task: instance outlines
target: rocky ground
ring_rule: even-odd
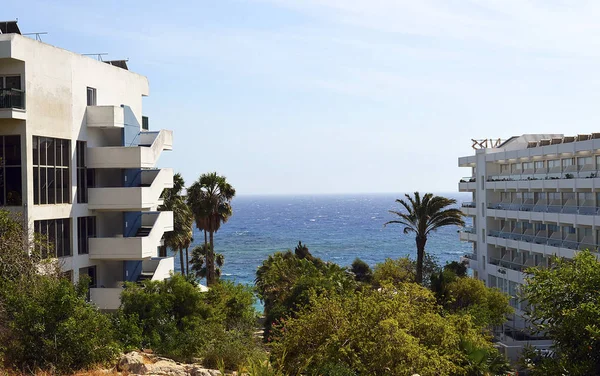
[[[186,364],[176,362],[170,359],[164,358],[151,354],[141,352],[133,351],[122,356],[117,365],[117,371],[125,375],[142,375],[165,376],[222,376],[221,371],[215,370],[207,369],[198,364]]]

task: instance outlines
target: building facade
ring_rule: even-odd
[[[498,341],[509,357],[513,359],[525,343],[544,349],[552,342],[530,333],[523,319],[527,302],[521,302],[518,298],[519,287],[524,283],[524,270],[531,266],[547,267],[553,255],[570,259],[580,250],[587,249],[597,253],[600,240],[600,133],[568,137],[558,134],[517,136],[501,143],[490,140],[483,142],[474,141],[475,155],[459,158],[459,166],[470,168],[471,175],[460,180],[459,191],[472,193],[472,202],[461,203],[463,212],[472,219],[472,226],[464,228],[460,233],[460,239],[472,243],[473,251],[464,257],[475,277],[483,281],[490,287],[496,287],[510,295],[515,314],[497,334]]]
[[[172,149],[172,131],[148,131],[148,118],[142,116],[142,100],[150,91],[145,77],[129,71],[125,61],[105,62],[64,50],[21,35],[15,23],[2,22],[0,26],[0,196],[0,206],[21,213],[30,233],[36,232],[43,235],[66,275],[74,281],[84,274],[90,277],[90,299],[102,309],[118,308],[123,282],[166,278],[173,269],[173,257],[159,257],[158,251],[164,232],[173,230],[173,212],[158,212],[161,192],[173,184],[173,170],[156,168],[157,161],[163,151]]]

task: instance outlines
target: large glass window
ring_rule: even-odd
[[[87,148],[87,142],[83,141],[77,141],[76,146],[77,179],[77,203],[88,203],[88,188],[94,187],[95,181],[95,170],[87,168],[86,152]]]
[[[50,252],[53,257],[64,257],[73,255],[71,254],[70,218],[65,218],[63,219],[40,220],[34,222],[34,231],[43,237],[41,247],[43,252]]]
[[[547,161],[548,169],[552,172],[560,171],[560,161],[559,159],[555,159],[553,160],[549,160]]]
[[[0,136],[0,205],[13,206],[18,206],[22,205],[22,182],[21,143],[21,139],[19,135],[13,136]]]
[[[79,217],[77,220],[78,246],[78,254],[89,254],[89,238],[93,238],[96,237],[96,217]]]
[[[70,193],[70,158],[71,154],[70,149],[70,140],[33,136],[33,143],[34,201],[35,205],[44,204],[55,204],[70,203],[71,196]]]

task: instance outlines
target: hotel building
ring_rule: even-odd
[[[101,61],[52,46],[22,35],[16,22],[0,22],[0,206],[22,215],[30,233],[37,232],[46,236],[51,251],[67,276],[76,282],[82,274],[90,277],[90,299],[102,309],[116,309],[119,305],[123,282],[166,278],[173,269],[173,257],[159,257],[158,251],[164,232],[173,230],[173,212],[158,212],[161,193],[173,185],[173,170],[155,168],[162,151],[172,149],[172,132],[167,130],[149,131],[148,118],[142,115],[143,97],[149,94],[148,79],[128,70],[126,61]]]
[[[526,302],[520,302],[517,297],[520,286],[524,283],[524,269],[531,266],[547,267],[552,255],[570,259],[580,250],[587,249],[597,253],[600,240],[600,133],[570,137],[559,134],[542,134],[515,136],[503,142],[491,140],[473,141],[475,155],[459,158],[459,166],[470,168],[470,175],[460,180],[459,191],[472,193],[472,202],[461,203],[463,212],[472,219],[472,227],[466,227],[460,233],[460,239],[472,243],[473,251],[464,257],[475,277],[485,282],[487,286],[498,288],[511,296],[511,304],[515,309],[515,313],[497,333],[498,343],[509,358],[515,359],[523,345],[530,344],[540,348],[547,348],[552,342],[535,336],[528,330],[523,319]]]

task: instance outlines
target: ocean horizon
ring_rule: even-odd
[[[404,193],[373,193],[366,194],[262,195],[239,195],[232,200],[233,215],[215,235],[215,251],[224,255],[225,261],[221,278],[244,284],[253,285],[256,269],[270,255],[278,251],[293,250],[300,240],[306,245],[314,256],[348,267],[358,257],[372,266],[388,258],[417,257],[414,235],[404,235],[402,226],[391,224],[384,228],[384,223],[395,218],[388,211],[400,208],[394,199],[404,197]],[[472,250],[471,244],[459,241],[458,226],[449,226],[439,230],[429,237],[425,251],[435,257],[440,264],[458,260],[461,255]],[[470,201],[470,193],[435,193],[456,199],[458,207],[462,201]],[[192,247],[202,244],[204,235],[194,228],[194,241],[190,249],[190,260]],[[175,270],[180,271],[179,255],[175,257]]]

